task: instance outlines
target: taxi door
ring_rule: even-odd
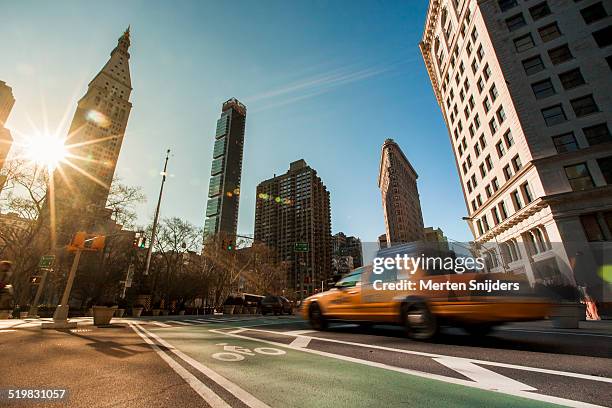
[[[359,319],[363,312],[362,310],[361,297],[361,273],[353,273],[340,280],[335,286],[335,291],[328,305],[328,314],[337,318],[348,320]]]

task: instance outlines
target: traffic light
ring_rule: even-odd
[[[89,234],[85,232],[77,232],[74,236],[72,241],[69,246],[69,250],[73,250],[98,251],[104,248],[105,242],[105,236],[92,234]]]
[[[229,239],[223,239],[221,243],[222,250],[223,249],[228,251],[232,251],[234,248],[234,244],[233,240]]]
[[[146,242],[146,238],[144,234],[144,231],[139,231],[134,234],[133,247],[142,249],[145,248]]]

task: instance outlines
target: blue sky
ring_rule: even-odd
[[[57,127],[66,111],[71,118],[79,98],[84,94],[88,82],[101,69],[124,29],[132,24],[131,66],[133,107],[117,171],[125,183],[142,186],[149,201],[139,209],[141,225],[152,219],[165,149],[173,150],[161,216],[180,216],[199,226],[203,225],[214,132],[222,101],[237,96],[248,108],[239,222],[239,233],[252,234],[256,184],[288,169],[289,163],[302,157],[316,169],[331,193],[333,233],[341,231],[373,242],[385,229],[377,178],[380,149],[385,138],[395,138],[419,174],[419,185],[425,225],[441,227],[451,239],[468,240],[472,238],[462,217],[466,211],[447,133],[418,49],[428,1],[239,1],[209,1],[118,1],[92,2],[68,1],[4,1],[0,29],[0,79],[12,86],[17,101],[7,126],[24,133],[47,122],[50,129]]]

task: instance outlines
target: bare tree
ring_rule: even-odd
[[[110,189],[106,205],[106,207],[112,210],[112,218],[117,224],[122,225],[125,229],[133,228],[137,217],[136,211],[134,209],[135,205],[145,202],[146,198],[140,186],[129,186],[122,183],[120,177],[114,177]]]

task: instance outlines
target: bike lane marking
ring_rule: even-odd
[[[145,330],[139,324],[130,323],[130,325],[135,332],[148,344],[152,347],[155,352],[200,396],[204,401],[214,408],[230,408],[232,407],[228,404],[209,388],[192,374],[164,352],[148,337]]]
[[[356,368],[355,363],[362,364],[360,359],[340,361],[333,355],[295,352],[285,345],[253,339],[240,334],[228,335],[232,328],[224,327],[225,331],[200,327],[181,327],[174,330],[160,329],[150,329],[181,351],[204,364],[272,406],[294,406],[318,408],[344,406],[351,406],[355,408],[377,406],[382,398],[391,406],[402,406],[409,404],[414,406],[465,407],[483,406],[504,408],[508,406],[537,407],[550,407],[549,402],[495,392],[477,387],[466,387],[461,384],[441,383],[417,374],[413,376],[411,370],[388,370],[384,365]],[[229,355],[232,351],[255,351],[254,356],[244,355],[243,360]],[[258,347],[256,343],[266,343],[281,346],[272,348]],[[212,356],[218,352],[227,352],[222,357],[224,362]],[[229,346],[229,352],[220,346]],[[287,350],[281,356],[279,349]],[[302,351],[311,351],[307,349],[295,349]],[[233,338],[234,342],[226,343]]]
[[[528,371],[563,376],[576,378],[593,381],[603,382],[612,384],[612,378],[596,376],[585,374],[563,371],[534,367],[511,364],[485,360],[481,360],[468,358],[463,358],[473,363],[497,367],[514,369],[524,371]],[[335,339],[311,336],[307,336],[313,340],[362,347],[372,348],[382,350],[428,357],[434,358],[442,358],[455,357],[447,355],[424,352],[374,345]],[[258,332],[274,334],[289,335],[288,332],[283,332],[268,330],[249,328],[249,330]]]
[[[301,347],[296,347],[282,343],[268,340],[250,337],[239,334],[233,334],[217,329],[209,329],[210,332],[248,340],[270,344],[281,347],[331,358],[355,363],[411,375],[424,378],[478,389],[495,393],[504,394],[527,399],[578,408],[582,407],[599,408],[603,407],[599,405],[542,394],[533,393],[513,388],[506,389],[500,388],[490,388],[489,384],[484,384],[441,375],[428,373],[386,364],[328,352]],[[447,356],[416,352],[410,353],[409,350],[393,349],[381,346],[366,345],[359,343],[352,343],[352,345],[390,350],[401,352],[406,351],[410,354],[428,355],[438,357],[449,357]],[[309,337],[313,339],[325,341],[329,339],[313,337]],[[347,342],[335,340],[334,342],[350,344],[352,342]],[[272,332],[265,330],[248,329],[253,331]],[[478,362],[478,361],[465,359],[472,362]],[[273,332],[276,334],[282,334],[282,332]],[[521,385],[528,387],[526,384]]]
[[[270,408],[269,406],[252,395],[237,385],[198,361],[189,356],[173,346],[157,335],[143,328],[142,326],[135,324],[145,334],[150,338],[154,339],[161,345],[174,354],[179,358],[206,376],[229,392],[248,406],[254,408]]]

